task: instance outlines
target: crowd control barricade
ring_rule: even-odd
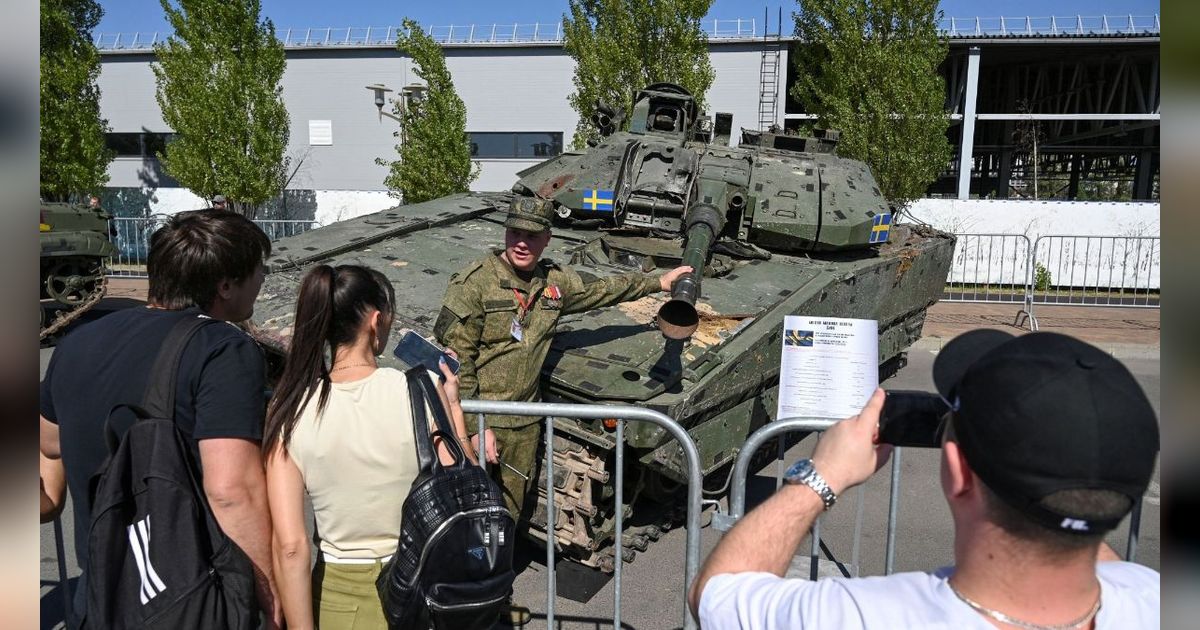
[[[147,277],[146,266],[149,250],[150,237],[166,220],[161,217],[116,217],[111,219],[110,237],[117,252],[110,260],[108,265],[110,277]]]
[[[1037,238],[1033,251],[1032,300],[1038,304],[1156,308],[1160,305],[1161,240],[1156,236],[1103,236],[1045,235]]]
[[[167,221],[168,217],[164,216],[152,217],[116,217],[111,219],[110,237],[118,252],[108,261],[109,277],[122,277],[143,278],[147,277],[146,265],[149,252],[149,243],[151,235]],[[272,241],[302,233],[320,226],[318,222],[311,220],[279,219],[253,220]]]
[[[1033,312],[1032,294],[1030,290],[1032,279],[1031,247],[1029,238],[1023,234],[973,233],[955,233],[956,245],[942,300],[956,302],[1013,303],[1022,305],[1013,323],[1019,327],[1026,319],[1032,330],[1037,330],[1037,322]]]
[[[478,414],[478,451],[481,465],[485,465],[483,435],[486,424],[484,414],[492,414],[545,417],[545,452],[544,473],[547,486],[547,627],[554,628],[554,606],[556,595],[555,553],[556,539],[555,528],[553,443],[554,444],[554,418],[599,419],[616,419],[615,440],[615,532],[614,543],[617,547],[614,557],[614,628],[621,629],[621,593],[623,560],[620,546],[623,534],[624,432],[625,421],[649,422],[663,428],[680,443],[688,468],[685,566],[683,588],[680,601],[684,628],[690,630],[699,628],[687,605],[687,591],[698,570],[700,561],[700,523],[702,476],[698,448],[686,430],[671,418],[659,412],[634,406],[463,400],[461,404],[464,412]]]
[[[788,418],[765,425],[750,436],[736,457],[730,482],[729,506],[727,514],[714,514],[711,525],[720,532],[728,531],[745,515],[746,487],[750,466],[756,452],[770,440],[794,432],[823,432],[842,419],[820,418]],[[893,574],[896,543],[896,534],[899,505],[901,471],[900,462],[904,447],[894,447],[891,464],[890,494],[885,545],[885,575]],[[1140,527],[1143,498],[1139,500],[1134,506],[1129,518],[1129,531],[1124,558],[1131,562],[1135,557]],[[855,489],[859,492],[852,555],[852,563],[856,578],[859,565],[858,551],[860,541],[863,504],[862,485]],[[820,516],[811,531],[810,566],[810,580],[817,580],[820,545]]]

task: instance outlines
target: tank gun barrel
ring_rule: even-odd
[[[692,207],[686,217],[685,242],[681,264],[692,267],[693,271],[676,280],[671,290],[671,299],[659,309],[657,316],[658,325],[664,336],[670,339],[680,340],[689,338],[699,326],[699,314],[695,307],[696,300],[700,297],[701,281],[710,250],[724,224],[724,213],[711,204],[701,204]]]

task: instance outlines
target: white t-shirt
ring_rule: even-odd
[[[784,629],[929,628],[994,630],[994,626],[955,595],[947,583],[954,567],[947,567],[931,573],[914,572],[882,577],[821,579],[816,582],[781,578],[769,573],[746,573],[717,575],[711,578],[703,591],[699,609],[701,626],[704,630],[741,629]],[[1125,562],[1103,562],[1098,564],[1097,574],[1101,585],[1101,607],[1096,618],[1096,629],[1159,628],[1159,573],[1143,566]]]

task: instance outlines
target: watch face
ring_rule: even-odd
[[[806,458],[798,461],[791,465],[784,475],[785,480],[795,483],[799,483],[813,468],[811,459]]]

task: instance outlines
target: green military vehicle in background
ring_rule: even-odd
[[[585,279],[635,271],[654,273],[686,263],[698,271],[677,281],[671,294],[564,317],[542,372],[544,396],[548,401],[639,405],[661,411],[685,426],[699,447],[707,487],[720,491],[744,439],[776,414],[783,316],[793,314],[877,319],[882,377],[901,367],[906,349],[919,338],[927,308],[941,296],[954,249],[954,237],[925,226],[892,223],[894,215],[865,163],[836,156],[836,132],[807,137],[743,130],[738,147],[729,146],[732,116],[718,113],[713,120],[699,115],[690,93],[673,84],[654,84],[638,93],[626,132],[612,108],[602,106],[593,121],[601,135],[587,150],[569,151],[523,171],[510,192],[461,194],[351,219],[276,242],[268,276],[255,307],[254,335],[280,357],[291,334],[299,278],[313,264],[361,263],[383,271],[395,286],[398,303],[392,345],[410,328],[430,339],[449,277],[470,262],[504,246],[504,214],[513,195],[552,199],[559,216],[544,257],[572,265]],[[616,507],[610,480],[614,464],[614,422],[556,419],[554,538],[564,554],[593,567],[611,571],[617,549],[630,561],[679,517],[685,469],[681,448],[654,425],[632,423],[626,430],[626,506]],[[530,533],[547,541],[544,476]],[[619,545],[613,545],[615,510],[626,510],[628,527]],[[396,364],[389,347],[381,363]]]
[[[52,202],[41,202],[39,226],[40,244],[40,339],[44,339],[61,330],[98,302],[105,294],[105,277],[107,260],[117,252],[109,238],[110,216],[101,209],[79,204]],[[47,311],[58,311],[53,316]]]

